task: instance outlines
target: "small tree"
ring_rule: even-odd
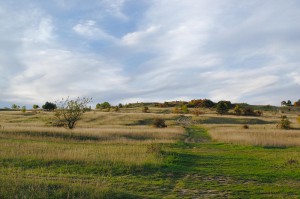
[[[57,105],[53,103],[49,102],[46,102],[42,107],[44,110],[51,111],[57,108]]]
[[[294,102],[294,106],[296,107],[300,107],[300,98],[298,101]]]
[[[281,104],[281,106],[286,106],[287,104],[287,102],[286,101],[282,101]]]
[[[189,111],[187,105],[182,105],[181,107],[182,113],[186,114],[190,112]]]
[[[35,109],[35,110],[39,108],[39,105],[35,104],[33,105],[33,109]]]
[[[229,108],[226,102],[224,101],[220,101],[217,105],[216,109],[217,113],[222,115],[223,114],[228,113],[229,109]]]
[[[19,106],[15,104],[14,104],[10,107],[13,109],[19,109],[21,107]]]
[[[281,115],[281,119],[277,125],[277,128],[286,129],[290,129],[291,128],[290,124],[292,123],[288,120],[287,116],[283,115],[282,117]]]
[[[115,112],[119,112],[120,111],[120,107],[118,106],[117,105],[114,109]]]
[[[108,102],[102,102],[104,103],[100,103],[96,104],[96,109],[102,109],[103,110],[104,109],[109,112],[111,107],[110,103]]]
[[[22,111],[24,114],[26,111],[26,106],[22,106],[21,112]]]
[[[234,113],[237,115],[241,115],[242,114],[242,110],[237,104],[234,109]]]
[[[75,128],[75,126],[78,120],[80,120],[84,112],[86,112],[87,108],[87,104],[91,102],[92,100],[91,98],[87,98],[83,97],[83,98],[78,97],[78,98],[74,100],[70,100],[68,97],[66,100],[62,99],[62,100],[57,102],[58,106],[57,111],[56,109],[55,117],[57,121],[57,123],[67,127],[71,129]]]
[[[208,99],[203,99],[201,103],[201,107],[207,108],[211,108],[216,104],[214,102]]]

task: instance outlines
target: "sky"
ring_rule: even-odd
[[[122,0],[49,0],[45,1],[35,0],[0,0],[0,106],[10,106],[14,103],[21,105],[43,104],[47,101],[55,101],[62,98],[92,97],[94,103],[108,101],[114,104],[121,103],[202,99],[207,98],[214,101],[227,100],[234,102],[246,102],[252,104],[268,104],[279,105],[282,100],[297,101],[300,97],[300,0]]]

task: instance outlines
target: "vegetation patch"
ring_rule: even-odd
[[[199,123],[204,124],[272,124],[275,122],[266,121],[261,119],[253,118],[239,118],[221,117],[208,117],[210,118],[206,118],[199,120]]]
[[[155,114],[159,111],[147,104],[151,110],[148,114],[143,113],[140,107],[136,108],[134,113],[125,112],[121,107],[119,112],[103,112],[103,110],[86,112],[73,130],[46,126],[45,121],[54,116],[54,112],[43,112],[30,116],[23,116],[20,111],[1,112],[0,147],[0,198],[157,198],[281,198],[296,198],[300,195],[299,186],[300,139],[296,113],[287,115],[295,128],[288,130],[276,128],[276,124],[281,118],[275,114],[266,112],[260,119],[242,116],[234,116],[230,114],[219,116],[215,116],[214,110],[206,110],[200,115],[194,115]],[[154,128],[152,124],[155,118],[162,118],[168,123],[168,128]],[[244,124],[251,128],[242,128]],[[198,121],[202,121],[201,126]]]

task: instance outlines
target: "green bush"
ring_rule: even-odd
[[[288,120],[287,116],[283,115],[282,117],[281,115],[281,119],[277,125],[277,128],[284,129],[290,129],[291,128],[290,124],[292,123]]]
[[[42,107],[43,109],[49,111],[53,110],[57,108],[56,104],[50,102],[46,102]]]
[[[227,104],[225,101],[220,101],[217,105],[216,109],[217,113],[223,115],[221,114],[225,114],[228,113],[229,109],[229,108]]]

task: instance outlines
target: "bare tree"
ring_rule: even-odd
[[[87,106],[92,100],[93,99],[84,97],[82,98],[78,97],[78,98],[74,100],[70,100],[69,97],[67,99],[63,99],[59,101],[56,102],[57,108],[55,111],[55,117],[57,121],[57,122],[60,126],[64,126],[70,129],[71,129],[75,128],[77,121],[81,119],[82,115],[89,109]]]

